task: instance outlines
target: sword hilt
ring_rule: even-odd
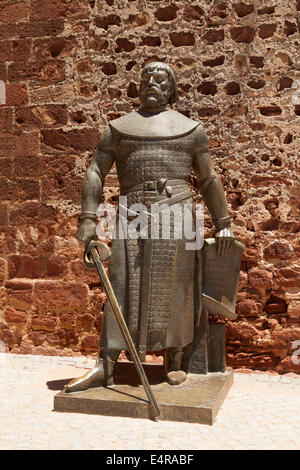
[[[93,259],[90,255],[90,251],[92,248],[96,248],[98,252],[101,261],[103,262],[109,259],[110,255],[111,255],[109,247],[104,243],[98,240],[91,240],[86,246],[83,257],[84,263],[86,267],[91,269],[96,267]]]

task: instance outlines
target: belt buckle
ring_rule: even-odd
[[[144,191],[147,192],[155,192],[156,190],[156,182],[152,181],[149,181],[144,183]]]

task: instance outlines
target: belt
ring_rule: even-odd
[[[187,182],[186,180],[178,179],[172,179],[162,178],[156,181],[146,181],[146,182],[135,185],[125,192],[126,191],[122,191],[121,194],[124,195],[134,191],[154,192],[159,191],[157,192],[161,192],[165,189],[168,196],[169,197],[172,195],[173,191],[172,186],[178,186],[182,184]]]

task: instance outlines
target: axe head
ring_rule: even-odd
[[[241,261],[242,254],[245,248],[242,243],[235,241],[229,251],[224,256],[217,256],[216,249],[215,239],[205,239],[203,247],[201,251],[202,259],[202,274],[203,278],[202,293],[202,303],[207,307],[209,314],[215,314],[232,319],[236,318],[235,308]]]

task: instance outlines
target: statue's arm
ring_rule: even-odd
[[[83,243],[87,243],[91,239],[96,237],[96,211],[98,206],[102,199],[104,179],[111,168],[115,160],[114,153],[114,146],[113,137],[110,128],[106,128],[101,135],[99,141],[98,145],[94,153],[90,164],[85,176],[83,184],[80,221],[80,225],[76,235],[77,239]]]
[[[233,233],[230,227],[230,220],[224,190],[220,179],[214,169],[208,147],[208,140],[206,134],[200,125],[195,132],[196,134],[194,148],[193,165],[193,169],[196,175],[199,185],[200,192],[209,211],[216,229],[215,237],[217,246],[217,251],[218,255],[224,255],[230,247],[234,239]]]

